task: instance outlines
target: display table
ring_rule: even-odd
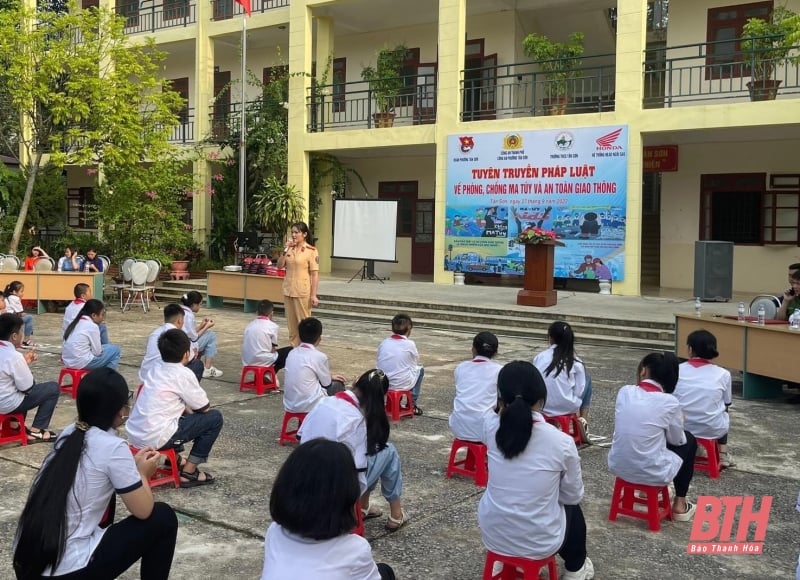
[[[704,329],[714,334],[717,340],[717,349],[720,354],[713,362],[725,368],[739,370],[743,375],[743,398],[774,398],[781,396],[783,383],[790,382],[800,383],[800,367],[797,363],[797,354],[800,347],[800,331],[790,329],[788,324],[774,324],[760,325],[712,315],[705,315],[698,317],[688,314],[678,314],[675,318],[676,354],[685,358],[687,354],[686,340],[689,334],[695,330]]]
[[[555,240],[536,243],[525,243],[525,266],[523,284],[523,289],[517,293],[517,305],[547,307],[557,305],[557,293],[554,288],[554,247],[562,247],[566,244]]]
[[[0,271],[0,290],[4,289],[8,283],[16,280],[24,283],[24,300],[37,300],[37,312],[40,314],[45,312],[43,301],[49,300],[58,301],[69,301],[74,300],[74,285],[81,283],[88,284],[92,291],[92,296],[99,299],[103,299],[103,283],[104,273],[41,271]]]
[[[257,274],[249,274],[238,272],[214,271],[207,271],[207,306],[211,308],[221,307],[225,298],[244,300],[244,312],[256,312],[259,300],[267,299],[275,303],[283,303],[282,286],[284,278]]]

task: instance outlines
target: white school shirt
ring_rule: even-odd
[[[683,462],[679,456],[666,448],[666,444],[681,445],[686,443],[682,414],[679,401],[672,395],[663,393],[659,384],[651,380],[644,380],[639,386],[629,385],[621,388],[617,397],[615,411],[615,427],[607,464],[613,474],[631,483],[662,486],[673,480]]]
[[[568,374],[565,367],[557,376],[554,368],[548,376],[544,375],[546,370],[553,360],[556,345],[551,345],[548,349],[536,355],[533,359],[532,363],[540,372],[545,381],[547,392],[546,403],[542,411],[546,415],[550,416],[567,415],[573,414],[579,411],[586,383],[586,375],[583,363],[576,359]]]
[[[717,439],[729,432],[729,414],[724,410],[732,401],[732,384],[730,372],[704,359],[694,358],[679,365],[679,379],[673,394],[679,401],[683,412],[685,429],[696,437],[708,439]]]
[[[329,386],[332,381],[327,356],[312,345],[307,343],[301,343],[298,347],[294,348],[288,353],[285,366],[283,403],[286,411],[293,412],[310,412],[327,394],[321,385]]]
[[[172,323],[166,323],[156,329],[149,335],[144,356],[138,374],[140,381],[144,382],[146,374],[155,366],[163,362],[158,346],[158,341],[162,334],[170,330],[179,328]]]
[[[11,294],[5,298],[6,302],[6,312],[11,313],[23,313],[24,309],[20,298],[17,295]]]
[[[418,363],[419,356],[415,343],[406,336],[393,334],[388,338],[384,339],[380,344],[377,351],[377,360],[376,367],[384,372],[389,380],[389,390],[411,390],[416,384],[420,370]]]
[[[272,321],[269,317],[263,317],[259,316],[248,324],[244,331],[242,347],[242,362],[243,366],[259,365],[262,366],[272,366],[278,357],[278,352],[272,352],[273,346],[278,344],[278,325]]]
[[[106,530],[98,527],[109,504],[113,492],[124,494],[134,491],[143,485],[142,479],[126,441],[117,436],[113,429],[106,432],[92,426],[86,433],[83,452],[72,489],[67,495],[67,538],[62,560],[54,571],[47,569],[43,576],[53,575],[60,576],[86,567],[93,553]],[[64,429],[58,438],[62,439],[74,431],[74,424]],[[52,456],[52,451],[44,463],[48,462]]]
[[[301,537],[291,533],[278,524],[273,522],[267,530],[265,541],[265,557],[261,580],[285,580],[291,578],[302,578],[332,580],[380,580],[381,578],[373,558],[369,541],[355,534],[346,534],[327,540],[315,540]]]
[[[69,325],[78,315],[86,303],[86,299],[78,298],[68,304],[65,309],[61,332],[62,338]]]
[[[575,444],[571,437],[545,422],[540,413],[532,412],[533,428],[531,438],[523,452],[511,460],[505,458],[497,446],[495,437],[501,421],[495,414],[486,415],[483,440],[487,447],[489,476],[488,485],[478,506],[478,521],[483,542],[487,549],[500,554],[527,558],[542,559],[555,554],[563,544],[566,527],[566,517],[563,505],[578,505],[584,493],[580,460]]]
[[[14,345],[7,341],[0,341],[0,413],[7,414],[12,412],[22,403],[25,393],[31,389],[34,384],[34,380],[28,364],[23,355],[19,353]]]
[[[132,444],[139,448],[150,446],[158,449],[164,446],[178,430],[179,420],[184,413],[186,407],[195,410],[208,406],[209,402],[206,392],[201,388],[194,373],[180,363],[164,363],[151,367],[144,379],[144,385],[136,401],[126,425],[126,430]]]
[[[100,341],[100,335],[99,326],[88,316],[83,315],[77,323],[69,337],[64,343],[62,349],[62,359],[66,367],[72,368],[83,369],[89,365],[95,356],[101,355],[103,351],[102,345]]]
[[[497,403],[497,377],[502,366],[486,357],[476,355],[474,359],[460,363],[454,371],[455,387],[456,391],[453,406],[453,411],[449,418],[449,425],[456,438],[469,441],[482,441],[483,427],[486,412],[492,412]]]
[[[359,470],[358,477],[362,493],[366,490],[366,477],[367,459],[366,446],[367,442],[366,421],[360,409],[357,397],[350,391],[343,391],[331,397],[325,397],[309,413],[303,422],[298,433],[301,444],[316,438],[322,438],[347,444],[353,454],[355,466]]]
[[[199,337],[198,335],[195,314],[188,306],[180,305],[184,312],[184,321],[182,329],[187,335],[191,342],[190,352],[192,358],[196,357],[199,350],[197,343]]]

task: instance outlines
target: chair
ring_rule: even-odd
[[[50,257],[40,257],[34,264],[34,271],[54,271],[56,263],[54,259]]]
[[[252,365],[243,367],[241,376],[239,392],[247,390],[254,390],[258,396],[263,395],[266,390],[271,390],[279,392],[279,388],[276,373],[273,366],[263,366]],[[252,380],[246,380],[248,374],[252,374]]]
[[[668,486],[654,486],[631,483],[617,477],[612,498],[610,511],[608,517],[609,521],[616,521],[618,515],[625,515],[636,518],[646,520],[651,531],[660,531],[660,519],[673,519]],[[645,510],[637,510],[636,506],[644,506]]]
[[[24,415],[21,413],[15,413],[13,414],[0,414],[0,445],[14,442],[18,442],[25,447],[28,443],[24,420]],[[16,420],[19,426],[16,430],[9,426],[12,420]]]
[[[21,265],[20,261],[16,256],[12,255],[5,255],[0,262],[0,270],[5,271],[18,271]]]
[[[546,422],[555,426],[565,433],[571,436],[579,448],[583,443],[578,414],[574,413],[575,414],[567,415],[551,416],[543,415]]]
[[[123,262],[120,270],[123,280],[121,284],[114,284],[111,289],[119,293],[120,301],[120,309],[124,309],[124,297],[125,291],[131,286],[131,269],[136,260],[132,258],[126,258]]]
[[[706,457],[698,456],[695,457],[695,471],[706,471],[711,479],[718,479],[721,468],[718,441],[714,439],[710,439],[696,438],[698,446],[702,446],[706,451]]]
[[[393,422],[398,422],[402,417],[414,417],[414,407],[411,390],[389,390],[386,395],[385,408],[386,413],[391,416]],[[405,406],[401,405],[405,396]]]
[[[285,411],[280,436],[279,441],[279,445],[283,446],[286,443],[298,443],[297,434],[304,420],[308,413],[298,413]],[[292,419],[297,419],[297,424],[294,430],[289,430],[288,425]]]
[[[451,478],[454,473],[463,475],[473,478],[476,486],[485,487],[488,481],[488,473],[486,463],[486,458],[487,450],[485,444],[463,440],[457,438],[453,441],[448,466],[446,472],[446,477]],[[456,461],[458,451],[463,448],[467,449],[464,459]]]
[[[158,305],[158,301],[155,295],[155,284],[161,269],[161,264],[156,260],[149,259],[145,262],[148,268],[148,272],[145,283],[148,288],[146,289],[148,301],[151,300]]]
[[[516,580],[520,578],[524,580],[538,580],[541,569],[546,568],[548,573],[547,578],[551,580],[558,580],[557,565],[555,555],[539,560],[508,556],[488,551],[486,557],[482,580]],[[501,563],[501,570],[495,574],[494,569],[496,563]]]
[[[148,287],[146,284],[147,277],[149,272],[149,268],[145,262],[136,262],[130,267],[131,277],[131,285],[122,291],[128,293],[128,298],[122,310],[126,311],[132,302],[135,302],[138,296],[144,312],[148,312],[149,308]]]
[[[778,298],[772,295],[759,295],[751,300],[749,307],[749,316],[757,316],[758,310],[760,306],[763,306],[765,310],[765,319],[774,319],[780,306],[780,302]]]
[[[173,483],[176,488],[180,487],[180,473],[178,467],[178,462],[177,455],[174,448],[157,450],[158,452],[168,460],[169,464],[159,466],[148,481],[150,488]],[[133,456],[135,456],[140,450],[132,445],[128,445]]]
[[[61,392],[70,393],[72,398],[75,399],[77,395],[79,384],[83,377],[91,371],[88,369],[78,369],[65,367],[60,370],[58,381],[58,385]],[[71,383],[65,384],[62,380],[68,376],[71,380]]]

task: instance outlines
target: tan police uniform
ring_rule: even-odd
[[[319,270],[319,258],[317,248],[306,243],[301,249],[290,248],[285,257],[286,276],[283,281],[282,292],[284,296],[284,305],[290,342],[293,346],[297,346],[301,343],[298,334],[298,325],[301,320],[311,316],[311,273]]]

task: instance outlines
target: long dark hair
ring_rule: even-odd
[[[121,374],[109,368],[102,368],[90,372],[82,380],[77,399],[78,422],[73,432],[57,441],[47,460],[35,479],[18,523],[16,538],[17,545],[14,554],[14,566],[18,579],[25,580],[40,577],[46,568],[56,569],[63,555],[70,526],[67,517],[67,503],[73,487],[83,452],[87,429],[93,427],[106,431],[111,428],[118,413],[128,401],[128,386]]]
[[[565,368],[568,375],[571,371],[575,361],[581,362],[576,358],[574,350],[574,334],[572,328],[568,323],[561,321],[557,321],[552,323],[548,329],[548,335],[553,345],[555,345],[552,360],[545,370],[545,376],[549,376],[555,370],[554,377],[559,375]]]
[[[83,316],[91,316],[100,313],[106,308],[104,303],[97,299],[88,299],[81,310],[72,322],[68,326],[64,333],[64,340],[66,341],[73,331]]]
[[[533,426],[531,415],[531,409],[537,402],[542,401],[543,405],[546,400],[547,392],[546,385],[539,371],[531,363],[524,361],[514,361],[507,364],[500,370],[497,383],[499,396],[504,404],[500,412],[500,423],[495,438],[496,443],[501,452],[506,459],[512,459],[524,451],[531,437]]]
[[[300,232],[306,234],[305,240],[304,240],[307,244],[312,245],[314,240],[311,235],[310,230],[307,224],[303,221],[299,221],[294,223],[290,226],[290,230],[293,228],[298,230]]]
[[[357,395],[365,416],[367,431],[367,455],[375,455],[386,447],[390,431],[389,423],[386,416],[384,398],[388,390],[389,382],[384,372],[379,369],[371,369],[360,376],[353,388],[358,390]]]
[[[651,353],[645,356],[641,361],[638,368],[639,373],[645,368],[649,369],[649,375],[651,379],[659,383],[662,387],[665,393],[673,393],[677,384],[679,376],[679,361],[675,354],[666,351],[662,353]]]
[[[15,280],[6,285],[3,292],[3,296],[7,297],[21,289],[25,285],[21,281]]]
[[[187,307],[191,307],[192,305],[202,303],[202,295],[199,291],[192,290],[182,295],[181,300],[180,298],[182,304]]]

